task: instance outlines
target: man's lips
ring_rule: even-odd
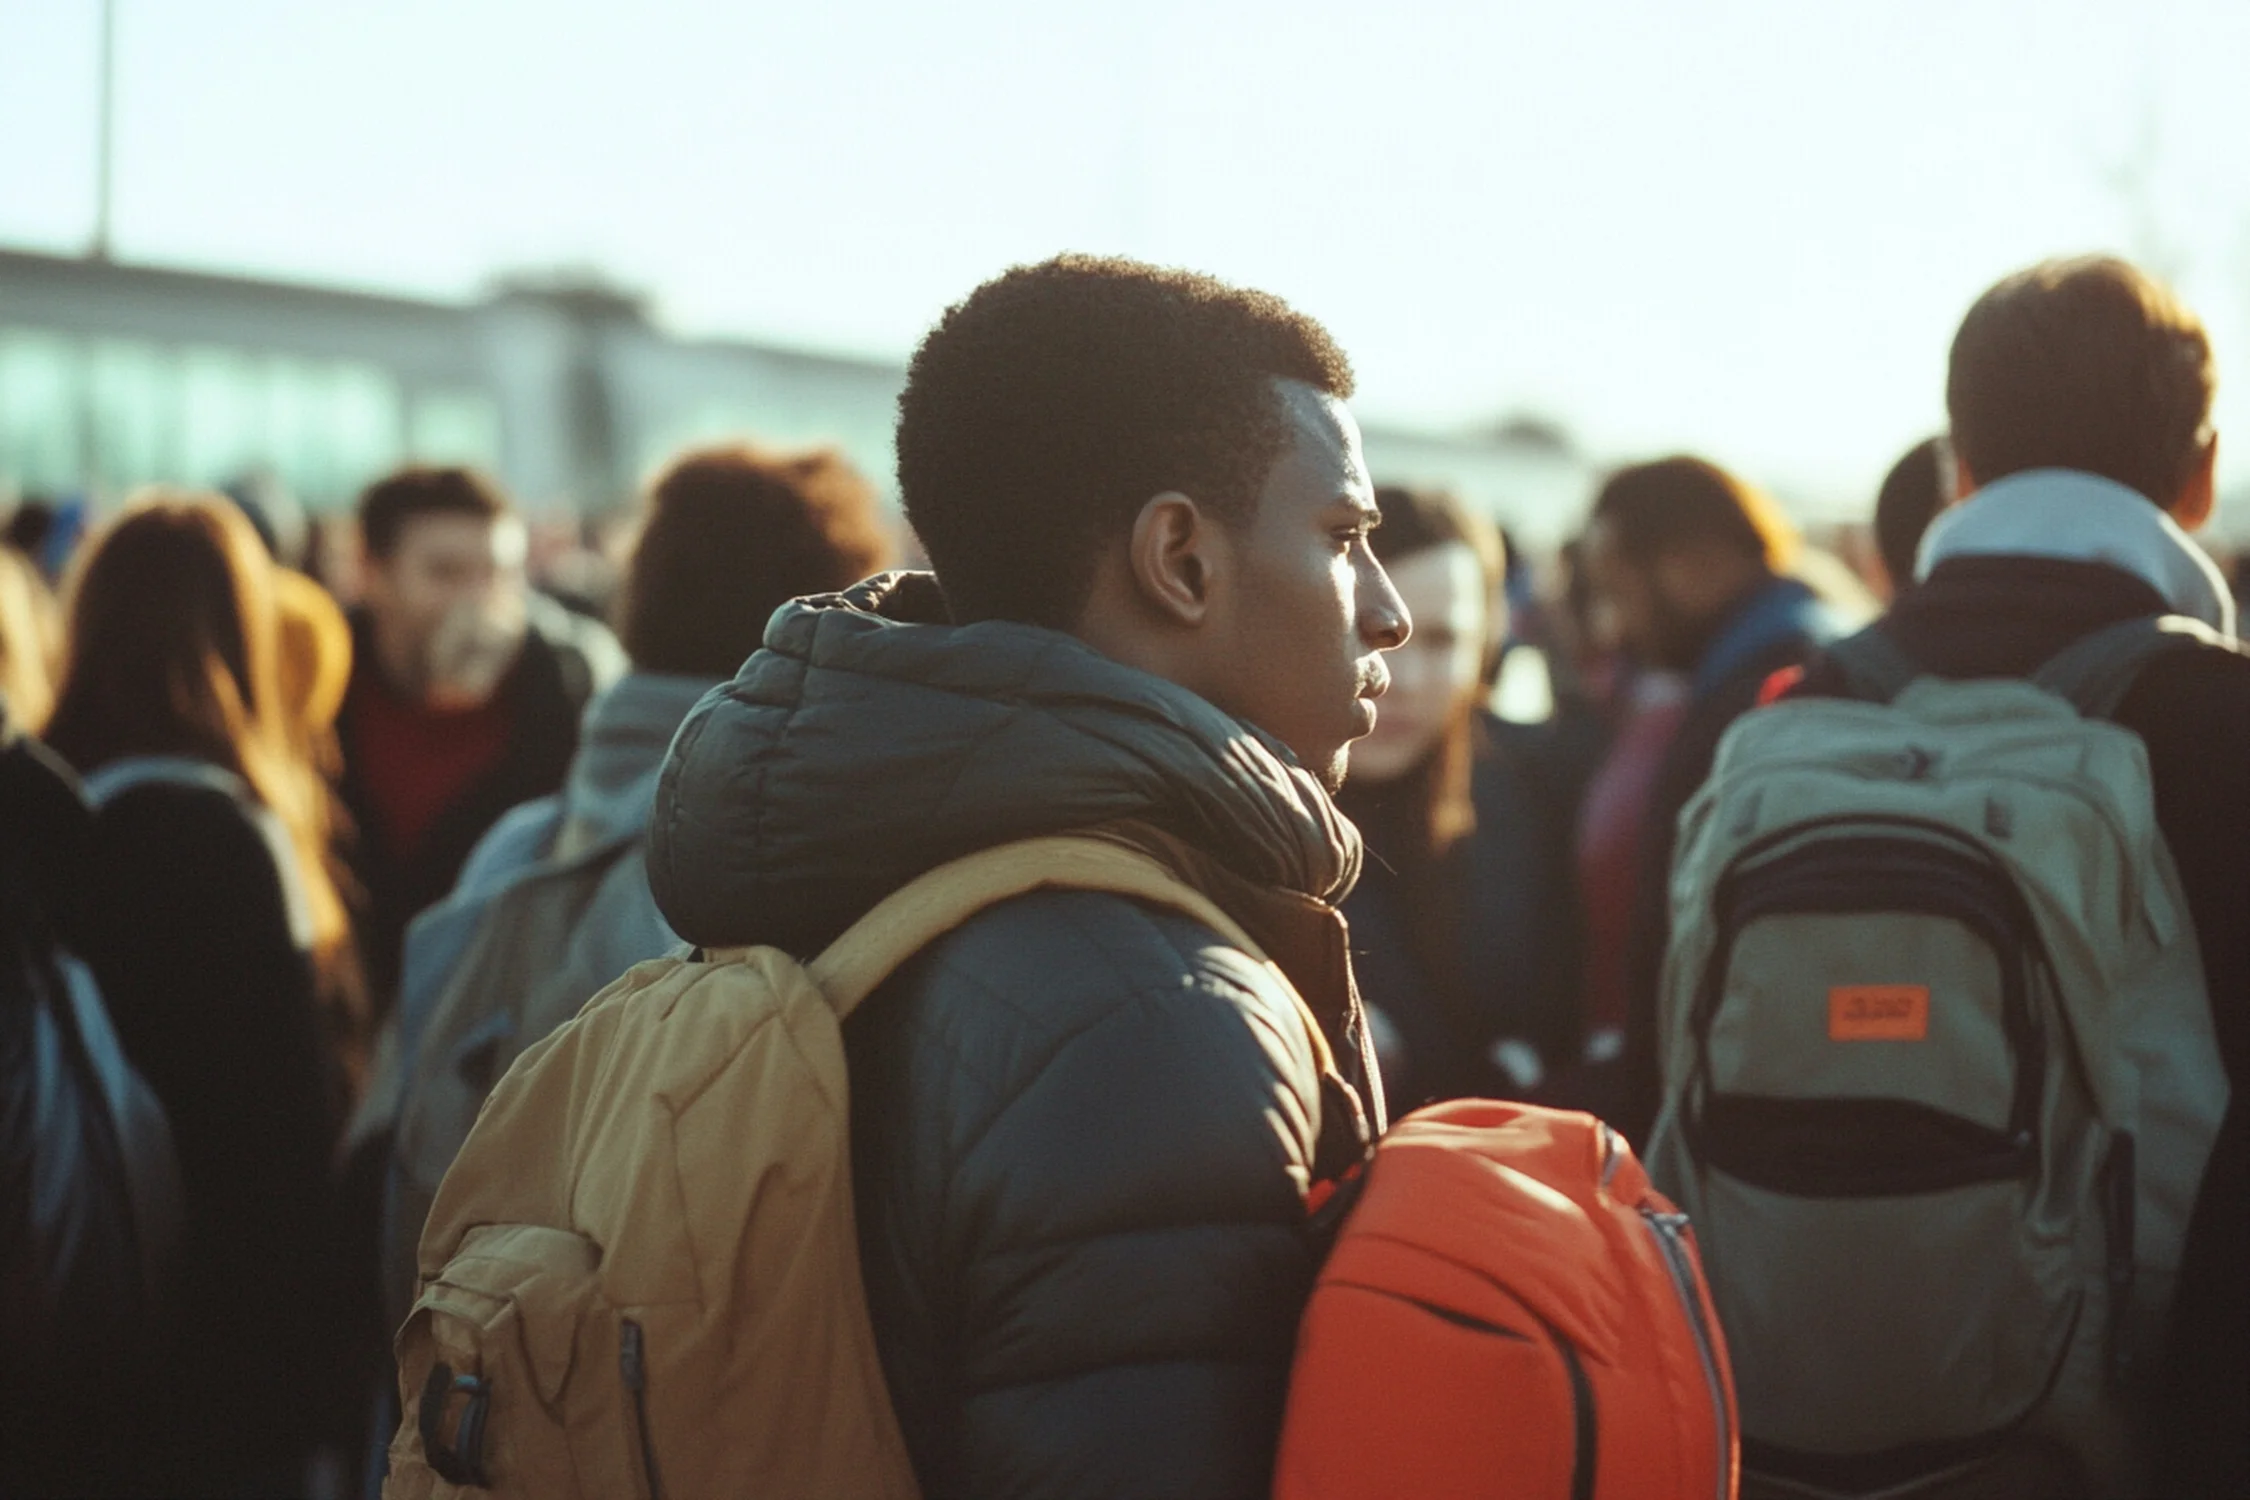
[[[1358,697],[1369,700],[1381,697],[1389,690],[1390,676],[1387,666],[1377,657],[1369,666],[1362,668]]]

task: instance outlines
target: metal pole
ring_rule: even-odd
[[[102,0],[99,67],[98,163],[96,221],[89,253],[92,259],[106,261],[111,255],[115,90],[114,71],[115,0]]]

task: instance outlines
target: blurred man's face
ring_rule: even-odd
[[[1470,544],[1455,542],[1419,551],[1389,565],[1388,574],[1414,620],[1411,638],[1386,658],[1391,680],[1374,730],[1350,751],[1353,784],[1391,781],[1415,770],[1434,750],[1457,713],[1479,690],[1492,610],[1483,566]]]
[[[1406,607],[1368,545],[1368,532],[1380,520],[1354,420],[1342,402],[1301,381],[1277,380],[1290,436],[1261,490],[1255,513],[1245,524],[1226,528],[1234,582],[1214,602],[1202,689],[1217,705],[1273,734],[1332,789],[1342,784],[1349,744],[1369,732],[1377,722],[1376,701],[1390,680],[1381,654],[1404,643],[1412,627]]]
[[[1662,568],[1624,554],[1610,525],[1597,520],[1586,533],[1582,556],[1597,609],[1606,616],[1620,644],[1641,664],[1654,669],[1681,670],[1692,668],[1696,631],[1665,590]]]
[[[414,516],[404,524],[388,559],[368,558],[364,596],[372,615],[382,664],[394,687],[448,705],[474,704],[489,696],[516,657],[524,631],[525,533],[519,521],[443,513]]]

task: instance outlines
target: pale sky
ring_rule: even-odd
[[[119,97],[115,240],[119,258],[460,298],[507,269],[590,265],[651,294],[667,326],[902,358],[944,305],[1004,266],[1066,249],[1126,252],[1269,288],[1328,323],[1359,367],[1363,416],[1436,428],[1528,409],[1561,418],[1605,458],[1693,448],[1816,508],[1858,509],[1895,455],[1941,422],[1944,348],[1966,304],[1995,277],[2045,255],[2111,248],[2161,262],[2212,325],[2224,376],[2250,370],[2250,0],[2123,4],[1625,0],[1563,5],[1138,0],[1097,6],[830,0],[818,5],[367,0],[118,0]],[[68,253],[85,244],[94,205],[96,0],[0,0],[0,244]],[[2221,393],[2222,468],[2250,486],[2250,374]]]

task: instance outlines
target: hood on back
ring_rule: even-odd
[[[582,717],[579,744],[563,786],[561,812],[571,842],[581,846],[639,832],[647,822],[664,756],[678,727],[703,694],[716,685],[711,679],[632,671],[589,701]]]
[[[649,878],[661,912],[683,939],[705,946],[766,943],[803,955],[817,951],[883,897],[937,864],[1002,842],[1125,821],[1147,823],[1189,842],[1246,879],[1334,902],[1352,886],[1361,859],[1358,835],[1320,786],[1277,741],[1175,684],[1116,662],[1065,633],[1009,622],[950,625],[933,577],[907,573],[878,576],[844,594],[797,601],[775,613],[760,651],[689,714],[663,766],[650,827]]]

